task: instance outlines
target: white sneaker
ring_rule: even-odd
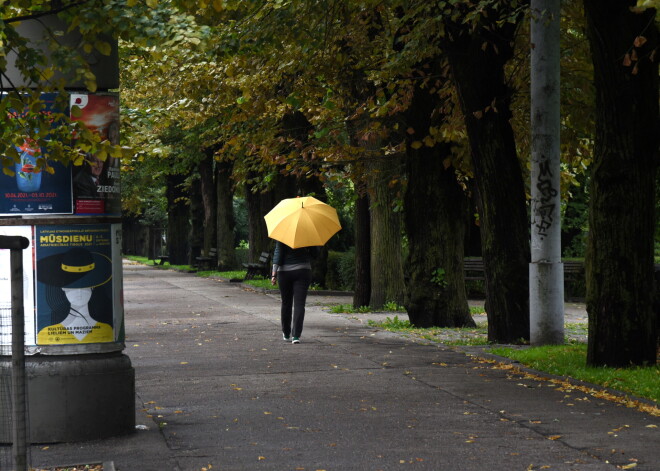
[[[293,337],[292,340],[292,344],[298,344],[300,343],[300,339],[297,337]]]
[[[283,340],[287,342],[291,340],[291,338],[286,336],[287,335],[283,334]]]

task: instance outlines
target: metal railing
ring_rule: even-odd
[[[23,257],[22,253],[29,245],[29,241],[26,237],[14,236],[0,236],[0,249],[8,249],[10,253],[11,295],[11,325],[12,339],[11,362],[11,403],[12,451],[12,459],[13,465],[10,469],[18,471],[28,471],[28,418],[25,358],[25,326],[23,298],[24,294],[23,277]]]

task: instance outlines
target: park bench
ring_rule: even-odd
[[[464,259],[464,280],[485,280],[484,265],[482,257],[469,257]],[[567,260],[563,262],[564,276],[572,280],[577,280],[584,275],[584,263],[580,261]]]
[[[570,280],[577,281],[583,279],[584,275],[584,263],[581,261],[572,261],[568,260],[563,262],[564,276]]]
[[[258,262],[244,263],[242,264],[247,270],[245,277],[246,280],[251,279],[258,275],[268,277],[269,268],[268,261],[270,257],[269,252],[262,252],[259,258]]]
[[[485,277],[483,259],[480,257],[473,257],[469,258],[464,258],[464,280],[485,280]]]
[[[211,270],[217,266],[217,248],[210,248],[207,255],[202,255],[195,258],[198,269],[203,270]]]

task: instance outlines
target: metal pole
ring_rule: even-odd
[[[531,241],[530,286],[530,340],[532,345],[543,345],[562,344],[564,340],[564,309],[563,266],[561,260],[560,189],[560,0],[531,0],[531,121],[532,143],[531,199]]]
[[[23,291],[23,266],[22,251],[29,246],[28,238],[20,237],[0,236],[0,248],[10,249],[11,293],[12,319],[12,390],[13,406],[12,410],[13,428],[13,455],[16,471],[28,471],[27,454],[27,423],[25,353],[24,347],[25,337]]]

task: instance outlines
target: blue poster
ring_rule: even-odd
[[[35,214],[73,214],[72,181],[71,167],[55,162],[49,162],[55,171],[51,174],[36,168],[37,156],[36,143],[27,137],[21,145],[16,147],[20,155],[20,160],[14,164],[12,176],[0,171],[0,215],[11,216]],[[43,113],[48,114],[54,111],[56,94],[43,94],[44,108]],[[41,148],[39,152],[46,156],[45,149]],[[56,126],[57,122],[53,121],[52,125]]]
[[[112,256],[113,244],[112,226],[107,224],[77,225],[36,226],[35,235],[36,261],[37,345],[71,345],[115,342],[114,315],[114,284]]]

